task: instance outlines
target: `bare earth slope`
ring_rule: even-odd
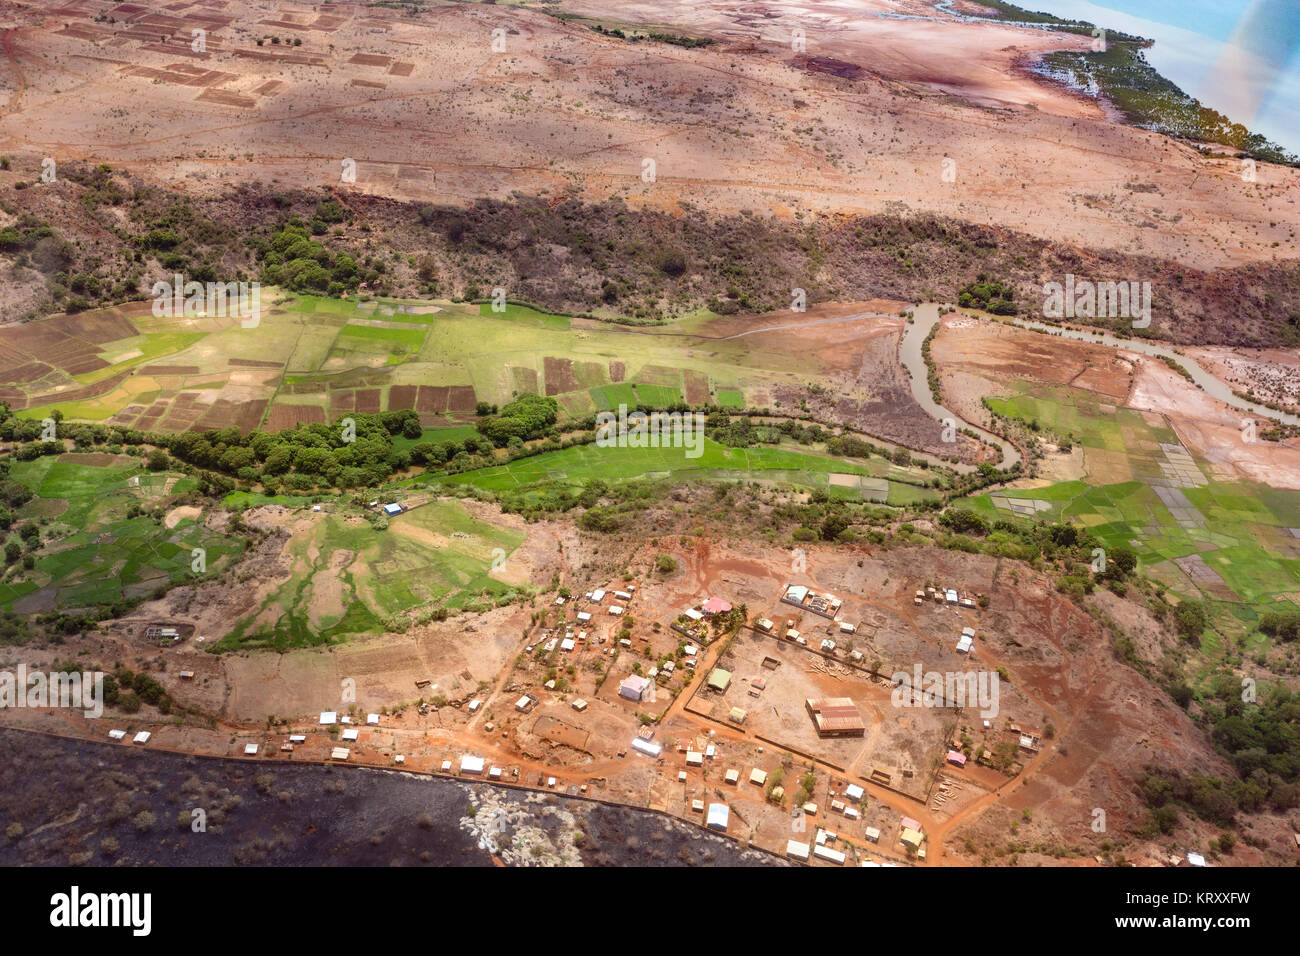
[[[629,204],[676,211],[683,201],[719,213],[749,209],[781,215],[926,211],[1103,249],[1149,254],[1204,268],[1285,259],[1292,249],[1300,171],[1261,166],[1257,183],[1243,182],[1235,159],[1208,159],[1161,136],[1108,122],[1096,104],[1041,82],[1023,68],[1045,50],[1078,47],[1086,38],[1015,26],[951,21],[921,2],[799,2],[755,6],[729,0],[691,6],[659,0],[616,4],[618,20],[655,24],[720,41],[704,50],[608,37],[530,8],[435,3],[414,16],[376,8],[331,6],[328,13],[293,3],[172,4],[165,15],[135,4],[114,8],[114,22],[97,22],[101,4],[72,0],[52,15],[44,3],[9,3],[0,26],[6,56],[0,74],[0,145],[33,180],[43,159],[105,161],[200,193],[251,180],[293,186],[339,184],[346,160],[356,161],[355,189],[400,198],[459,202],[520,191],[595,200],[621,195]],[[595,0],[569,0],[546,9],[608,17],[611,5]],[[794,29],[806,31],[806,53],[791,49]],[[193,51],[195,29],[206,30],[204,52]]]

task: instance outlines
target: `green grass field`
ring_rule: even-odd
[[[290,580],[271,594],[258,613],[241,622],[215,646],[216,651],[268,646],[278,650],[339,642],[358,634],[382,631],[404,614],[438,606],[456,609],[479,600],[492,600],[512,594],[516,589],[488,575],[495,563],[506,562],[525,536],[472,518],[458,501],[441,501],[417,507],[390,520],[387,530],[375,530],[369,523],[352,521],[346,513],[322,515],[309,532],[293,536],[288,547],[295,566]],[[339,552],[352,555],[341,569],[331,563]]]
[[[31,571],[11,566],[0,583],[0,606],[11,607],[24,595],[33,595],[31,608],[21,604],[18,609],[90,610],[147,594],[167,583],[191,579],[192,550],[201,547],[208,572],[220,569],[244,549],[241,540],[212,532],[189,518],[168,529],[149,516],[126,517],[131,505],[148,506],[154,499],[193,487],[193,480],[143,472],[136,464],[92,466],[47,458],[13,464],[10,476],[31,488],[38,495],[15,513],[17,518],[43,518],[42,543]]]
[[[558,483],[577,488],[592,478],[613,482],[650,478],[721,480],[749,479],[784,483],[807,488],[829,489],[828,474],[839,473],[875,477],[892,467],[882,462],[856,462],[766,446],[745,449],[727,448],[705,437],[699,457],[688,457],[686,448],[660,448],[600,447],[594,444],[577,446],[471,472],[435,479],[446,485],[470,485],[492,491],[518,491]],[[936,491],[890,481],[890,503],[910,503],[939,496]]]

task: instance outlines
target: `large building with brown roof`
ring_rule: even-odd
[[[850,698],[827,698],[823,699],[806,699],[805,706],[820,737],[861,737],[865,735],[865,726],[857,707]]]

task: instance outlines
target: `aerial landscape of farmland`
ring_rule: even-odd
[[[1095,893],[1105,872],[1272,871],[1300,861],[1300,162],[1280,104],[1299,82],[1283,47],[1300,29],[1287,4],[1061,0],[1038,12],[997,0],[652,0],[40,2],[0,0],[0,740],[9,757],[0,794],[0,864],[151,873],[177,867],[906,868],[1082,871]],[[1093,912],[1110,930],[1151,902],[1143,896]],[[1180,917],[1251,926],[1246,909]],[[1193,35],[1205,82],[1184,89]]]

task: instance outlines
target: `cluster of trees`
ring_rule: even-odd
[[[119,667],[115,672],[105,674],[103,687],[104,703],[129,714],[138,712],[142,704],[149,704],[158,708],[163,715],[171,713],[175,704],[161,684],[154,678],[143,672],[133,672],[124,667]]]
[[[1040,558],[1058,563],[1065,573],[1058,581],[1058,590],[1076,596],[1091,593],[1098,581],[1120,594],[1124,593],[1127,580],[1137,568],[1137,555],[1127,547],[1103,548],[1099,540],[1085,529],[1069,523],[1039,523],[1026,524],[1006,519],[989,520],[970,509],[949,508],[938,517],[937,524],[953,536],[940,544],[973,553],[985,553],[1032,562]],[[1104,567],[1093,571],[1097,549],[1102,549],[1105,559]]]
[[[412,464],[412,451],[394,449],[393,436],[418,437],[422,432],[417,412],[410,410],[384,412],[376,415],[356,414],[350,417],[354,427],[316,423],[276,432],[254,431],[246,435],[234,427],[222,430],[152,437],[155,442],[165,445],[174,457],[194,467],[220,472],[249,482],[260,481],[270,490],[306,491],[321,486],[352,488],[378,484]]]
[[[688,48],[701,48],[711,46],[714,41],[710,38],[696,37],[674,34],[667,34],[653,31],[645,33],[627,32],[620,28],[608,28],[600,24],[593,24],[590,29],[603,35],[635,42],[647,39]]]
[[[497,447],[505,447],[513,443],[519,445],[526,441],[539,438],[552,432],[558,418],[558,403],[554,398],[528,393],[519,397],[502,407],[498,414],[485,416],[477,423],[477,430]]]
[[[335,252],[312,238],[310,228],[296,217],[289,220],[267,239],[255,241],[256,255],[262,266],[261,281],[267,284],[280,286],[296,292],[325,294],[336,297],[356,290],[363,277],[361,268],[352,256],[342,252]],[[380,276],[379,268],[373,268],[374,278]]]
[[[1266,612],[1261,618],[1258,626],[1260,631],[1276,639],[1288,642],[1294,641],[1300,638],[1300,610],[1292,609]]]
[[[1239,682],[1225,674],[1221,709],[1208,703],[1212,725],[1211,740],[1232,763],[1240,777],[1226,780],[1206,775],[1181,773],[1167,768],[1149,768],[1141,785],[1143,798],[1151,812],[1152,827],[1166,834],[1176,827],[1178,807],[1219,825],[1233,825],[1237,812],[1252,812],[1267,809],[1288,811],[1300,805],[1300,698],[1283,687],[1258,705],[1242,703]]]
[[[958,302],[961,307],[979,309],[1000,315],[1014,315],[1018,312],[1015,303],[1015,290],[1009,285],[982,273],[974,281],[961,289],[958,296]]]

